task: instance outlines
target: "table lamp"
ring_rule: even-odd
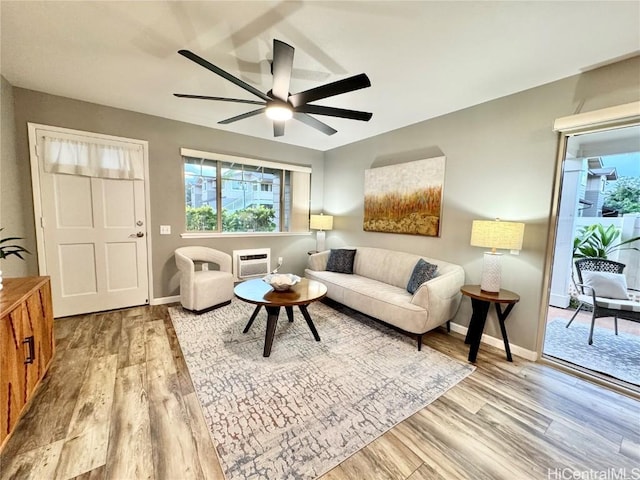
[[[332,230],[333,226],[333,216],[329,215],[325,215],[321,213],[322,214],[316,215],[310,215],[310,229],[314,230],[318,230],[317,235],[317,239],[316,250],[319,252],[325,250],[325,231]]]
[[[521,250],[525,224],[523,223],[501,221],[497,219],[494,221],[474,220],[472,226],[471,241],[471,245],[481,247],[490,248],[493,250],[484,253],[483,268],[481,284],[481,290],[488,292],[495,293],[500,292],[501,274],[501,253],[496,252],[496,249]]]

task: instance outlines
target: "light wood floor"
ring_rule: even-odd
[[[213,479],[223,479],[166,307],[159,306],[61,319],[55,322],[57,355],[32,404],[0,456],[0,478],[5,479]],[[604,478],[585,475],[589,473],[624,469],[629,478],[640,463],[640,402],[542,365],[515,358],[514,364],[506,362],[504,354],[482,344],[475,372],[426,408],[406,420],[321,478],[325,480],[350,479],[505,479]],[[459,335],[437,330],[425,335],[425,344],[465,362],[469,350]]]

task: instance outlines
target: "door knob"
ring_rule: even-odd
[[[128,237],[137,237],[139,238],[144,237],[144,233],[141,231],[138,232],[134,234],[132,234]]]

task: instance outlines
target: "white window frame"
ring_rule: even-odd
[[[296,172],[307,173],[311,176],[313,170],[309,166],[290,164],[244,157],[202,151],[186,148],[180,148],[181,158],[188,157],[205,159],[213,161],[220,161],[232,163],[238,163],[246,165],[271,168]],[[197,238],[244,237],[293,236],[310,236],[312,232],[308,231],[292,232],[185,232],[181,233],[181,238]],[[183,172],[182,184],[184,189],[184,164],[181,172]]]

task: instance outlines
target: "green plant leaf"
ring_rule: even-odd
[[[638,237],[615,243],[621,236],[621,231],[612,224],[605,228],[602,224],[594,224],[579,229],[574,240],[574,245],[573,254],[574,258],[580,258],[591,257],[607,259],[607,257],[618,250],[629,249],[640,250],[639,248],[631,246],[623,248],[624,246],[640,240],[640,237]]]
[[[7,242],[11,242],[21,240],[23,239],[19,237],[7,237],[0,240],[0,259],[4,259],[12,255],[14,255],[23,260],[25,260],[21,253],[30,253],[27,249],[21,246],[16,244],[6,245]],[[1,233],[5,228],[0,228]]]

